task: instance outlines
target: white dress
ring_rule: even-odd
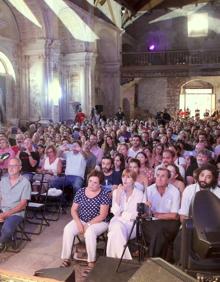
[[[143,202],[143,192],[139,190],[134,188],[132,193],[126,201],[126,193],[124,192],[121,193],[120,202],[119,206],[116,202],[116,194],[117,190],[114,190],[113,195],[111,212],[115,215],[111,220],[109,226],[107,246],[107,256],[109,257],[120,258],[123,252],[125,244],[126,244],[134,221],[137,215],[137,203]],[[125,259],[132,259],[130,252],[127,247],[125,253],[123,257]],[[134,228],[130,239],[135,238],[136,234],[136,229]]]

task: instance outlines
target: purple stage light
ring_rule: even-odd
[[[153,51],[155,49],[155,45],[154,44],[150,44],[152,45],[149,45],[148,49],[150,50],[148,51]]]

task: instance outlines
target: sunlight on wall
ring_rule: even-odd
[[[15,81],[16,79],[16,78],[13,66],[9,59],[8,58],[4,53],[0,52],[0,59],[3,63],[4,62],[5,67],[4,68],[7,74],[11,75]]]
[[[205,3],[198,3],[198,5],[186,5],[181,8],[173,8],[169,9],[170,11],[170,12],[149,22],[151,24],[153,23],[167,20],[180,17],[185,17],[190,15],[191,14],[195,13],[207,4]]]
[[[191,37],[196,37],[207,36],[208,32],[208,14],[206,13],[194,13],[196,14],[189,15],[188,18],[188,36]]]
[[[58,105],[59,103],[59,99],[61,98],[62,94],[60,83],[58,78],[54,78],[50,83],[48,87],[49,98],[51,99],[54,105]]]
[[[0,60],[0,74],[6,74],[6,70],[4,65]]]
[[[24,1],[25,0],[8,0],[10,3],[11,4],[24,16],[33,23],[37,26],[41,28],[43,27],[41,25],[30,9]]]
[[[207,112],[212,113],[215,109],[215,94],[214,94],[212,89],[193,89],[187,88],[189,89],[185,89],[185,93],[180,94],[180,109],[185,110],[186,110],[188,107],[191,112],[191,116],[195,116],[195,111],[199,109],[200,111],[200,116],[203,117],[204,113]]]
[[[76,12],[72,9],[62,0],[44,0],[46,4],[50,7],[57,16],[69,31],[72,35],[73,37],[81,41],[92,42],[93,42],[99,38],[84,21],[78,16]]]

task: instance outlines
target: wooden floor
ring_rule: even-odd
[[[40,235],[31,235],[31,242],[26,243],[23,249],[18,253],[14,253],[8,252],[0,253],[0,269],[4,270],[9,271],[17,272],[23,274],[32,275],[38,270],[44,268],[48,268],[59,267],[61,264],[60,253],[61,255],[62,239],[63,229],[66,224],[71,220],[70,211],[66,215],[62,215],[58,222],[50,222],[50,227],[45,227]],[[75,268],[76,272],[76,281],[81,282],[86,279],[82,277],[85,267],[85,263],[80,263],[72,262]]]

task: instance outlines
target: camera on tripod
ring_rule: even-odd
[[[150,207],[148,206],[144,203],[137,203],[137,209],[136,209],[138,213],[138,216],[142,216],[145,215],[147,219],[151,219],[152,218],[151,211]]]

